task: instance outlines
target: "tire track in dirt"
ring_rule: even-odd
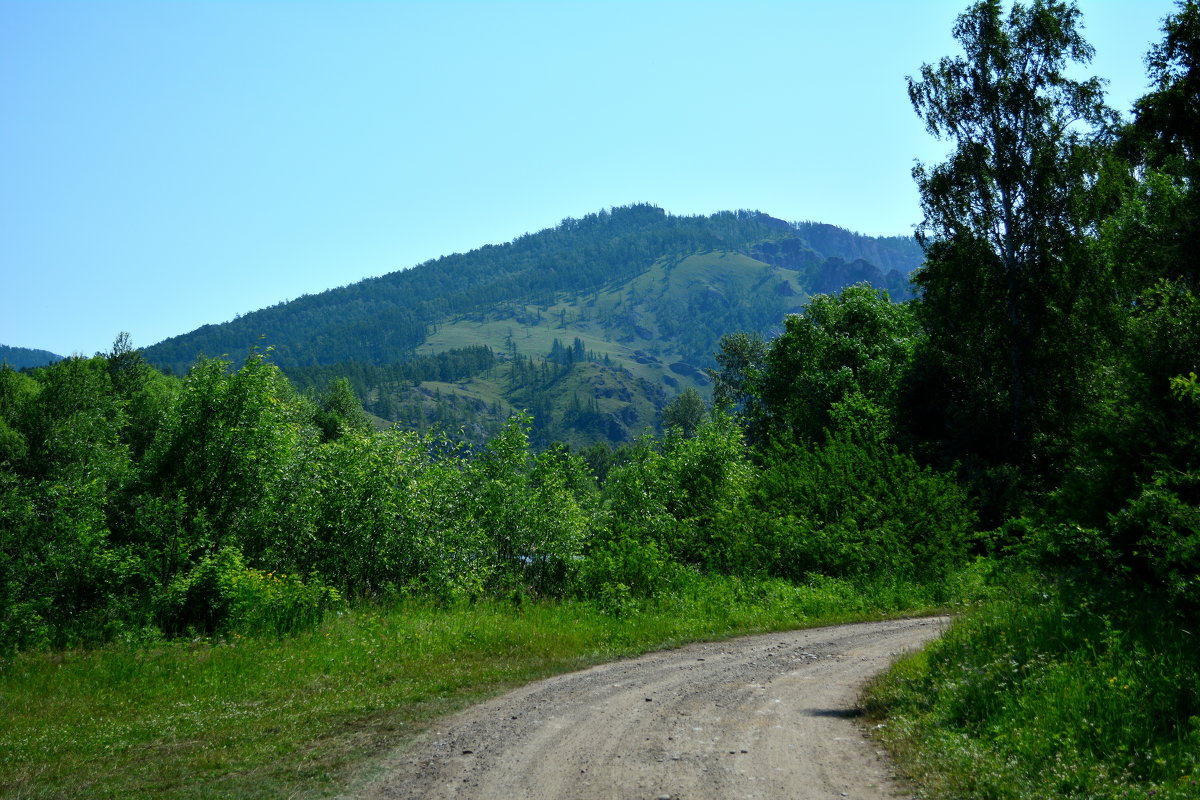
[[[848,798],[866,800],[904,797],[878,747],[865,738],[855,722],[857,696],[865,682],[885,670],[900,653],[921,647],[949,625],[946,617],[855,624],[755,636],[658,652],[540,681],[450,717],[393,759],[380,779],[359,796],[373,800],[455,799],[460,800],[585,800],[641,798],[683,800]]]

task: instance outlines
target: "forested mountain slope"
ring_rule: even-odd
[[[206,326],[147,348],[146,357],[154,363],[182,373],[199,354],[238,354],[263,341],[275,348],[274,360],[283,367],[348,361],[378,364],[405,359],[425,342],[430,327],[453,315],[511,308],[519,325],[522,306],[554,306],[563,296],[578,298],[638,277],[662,259],[677,259],[698,253],[724,251],[748,255],[765,245],[803,250],[809,257],[782,265],[799,271],[803,290],[830,256],[852,262],[861,256],[872,256],[888,289],[904,290],[904,277],[921,261],[918,247],[905,238],[870,239],[826,226],[807,224],[797,227],[758,212],[723,212],[708,216],[672,216],[653,206],[637,205],[566,220],[557,227],[463,254],[449,255],[403,270],[259,310],[225,323]],[[821,242],[821,247],[810,244],[805,231]]]
[[[15,369],[44,366],[59,361],[63,357],[46,350],[0,345],[0,364],[6,364]]]
[[[580,445],[600,440],[622,441],[657,423],[657,412],[670,397],[688,387],[703,388],[722,334],[739,330],[771,333],[811,295],[865,280],[902,297],[910,291],[907,274],[921,262],[920,248],[907,237],[870,238],[818,223],[790,224],[758,212],[722,212],[710,216],[678,217],[646,204],[568,219],[555,228],[298,299],[164,341],[144,351],[149,362],[182,374],[199,355],[228,355],[236,361],[256,345],[274,347],[272,357],[301,389],[322,390],[332,378],[347,377],[365,407],[381,419],[414,428],[470,429],[469,439],[489,434],[516,409],[533,412],[537,440],[563,439]]]

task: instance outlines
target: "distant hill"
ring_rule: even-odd
[[[769,335],[813,293],[832,291],[865,280],[900,298],[909,295],[908,273],[922,262],[920,247],[909,237],[868,237],[818,223],[791,224],[758,212],[723,212],[709,216],[680,217],[643,205],[601,212],[499,245],[444,257],[401,271],[283,303],[164,341],[145,350],[148,361],[183,373],[199,354],[242,356],[255,346],[273,346],[273,358],[301,389],[321,390],[331,377],[348,377],[366,408],[381,419],[420,428],[436,425],[480,439],[516,409],[529,409],[535,416],[535,438],[544,443],[556,439],[578,445],[627,439],[657,424],[657,412],[669,398],[690,385],[703,390],[722,334],[743,329]]]
[[[924,255],[914,236],[868,237],[831,225],[813,222],[795,223],[796,235],[819,252],[849,261],[861,260],[874,265],[884,273],[895,270],[906,275],[922,263]]]
[[[0,364],[6,364],[14,369],[19,369],[44,366],[62,360],[62,356],[43,350],[0,345]]]

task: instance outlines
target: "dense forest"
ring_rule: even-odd
[[[62,359],[63,357],[45,350],[0,345],[0,364],[5,364],[14,369],[43,366]]]
[[[786,314],[799,311],[806,297],[867,281],[899,298],[912,296],[908,276],[921,262],[921,249],[912,237],[868,237],[821,223],[787,223],[758,212],[722,212],[708,216],[676,217],[650,205],[604,211],[499,245],[434,260],[406,270],[259,311],[224,324],[208,326],[145,349],[146,360],[172,374],[183,374],[200,354],[239,360],[254,347],[272,347],[272,359],[302,391],[322,389],[331,377],[343,377],[380,428],[393,423],[416,432],[447,430],[477,446],[499,432],[511,414],[524,410],[533,414],[532,440],[541,449],[556,441],[578,447],[629,442],[646,431],[658,431],[658,415],[666,401],[689,387],[708,393],[707,371],[723,334],[736,329],[774,336]],[[552,350],[560,342],[582,341],[591,366],[565,371]],[[494,354],[491,360],[476,358],[485,348]]]
[[[529,315],[545,314],[562,299],[593,296],[642,275],[654,265],[702,253],[755,253],[798,274],[801,283],[842,286],[869,278],[896,293],[907,292],[907,274],[921,262],[917,243],[905,237],[871,238],[814,222],[792,225],[756,211],[722,212],[708,216],[675,216],[651,205],[635,205],[564,220],[559,226],[463,254],[452,254],[403,270],[256,311],[229,322],[206,326],[147,348],[146,357],[151,363],[182,375],[199,355],[245,354],[262,341],[275,348],[274,361],[283,368],[348,362],[381,365],[411,358],[435,328],[460,315],[499,315],[516,325],[527,324]],[[731,310],[738,314],[772,299],[768,293],[765,298],[746,297]],[[716,327],[715,339],[728,330],[716,319],[698,324]],[[711,355],[711,348],[693,354],[704,359]],[[773,305],[769,311],[777,320],[781,310]]]
[[[514,389],[558,385],[571,414],[600,419],[596,385],[613,366],[583,338],[557,338],[535,359],[478,346],[413,358],[434,319],[544,295],[549,308],[566,285],[594,292],[672,252],[676,271],[696,254],[731,248],[816,271],[828,258],[804,260],[825,229],[784,226],[757,214],[674,219],[646,206],[591,216],[511,243],[249,315],[233,325],[292,336],[280,349],[256,351],[237,363],[203,357],[178,376],[150,366],[188,361],[212,328],[173,352],[169,341],[145,355],[120,336],[109,353],[24,371],[0,368],[0,646],[5,652],[140,638],[292,632],[347,604],[413,595],[463,603],[479,597],[582,598],[621,615],[697,576],[911,585],[945,598],[958,571],[974,559],[986,564],[996,593],[871,697],[872,706],[895,717],[887,735],[953,797],[1197,797],[1200,751],[1200,385],[1198,140],[1200,136],[1200,4],[1181,1],[1147,56],[1151,87],[1127,119],[1105,105],[1101,80],[1073,78],[1092,55],[1074,5],[1040,0],[1008,10],[989,0],[968,7],[953,30],[965,53],[925,66],[907,85],[917,115],[953,148],[946,162],[914,168],[924,211],[915,297],[899,303],[868,282],[811,297],[771,335],[731,326],[711,356],[711,404],[691,385],[660,405],[664,433],[583,448],[531,439],[539,410],[533,393],[483,442],[423,430],[375,429],[354,389],[499,371]],[[325,317],[335,298],[356,298],[364,313],[335,324]],[[353,376],[333,365],[305,373],[298,390],[281,367],[374,363]],[[314,349],[337,324],[345,352]],[[560,247],[585,232],[586,253]]]
[[[393,423],[415,432],[446,430],[478,446],[497,433],[512,414],[524,410],[533,414],[532,440],[541,449],[556,441],[578,446],[628,443],[646,431],[659,432],[659,413],[667,400],[690,387],[708,394],[708,374],[722,335],[734,329],[774,336],[786,314],[799,311],[807,297],[865,281],[889,291],[896,299],[912,296],[908,275],[921,263],[921,249],[912,237],[869,237],[819,223],[786,223],[757,212],[724,212],[705,217],[674,217],[650,205],[608,210],[500,245],[432,261],[404,271],[260,311],[219,326],[209,326],[146,349],[146,359],[171,373],[182,374],[197,355],[230,353],[236,361],[255,347],[272,346],[272,359],[301,391],[320,390],[332,377],[343,377],[381,428]],[[355,325],[371,331],[372,342],[393,339],[390,319],[419,307],[421,326],[407,347],[378,352],[360,347],[346,332]],[[554,347],[579,340],[587,356],[574,371],[555,356]],[[418,299],[445,289],[454,295],[424,306]],[[455,274],[474,285],[464,293]]]

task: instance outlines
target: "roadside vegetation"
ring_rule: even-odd
[[[897,610],[931,611],[933,600],[919,591],[889,584],[870,592],[830,578],[804,587],[785,582],[710,577],[690,579],[657,599],[627,605],[619,616],[605,603],[504,598],[445,604],[419,599],[356,605],[301,633],[283,637],[231,635],[21,653],[5,665],[0,681],[5,724],[0,736],[0,794],[7,797],[172,798],[246,797],[253,798],[337,796],[374,776],[393,752],[446,714],[531,680],[688,641],[896,615]]]
[[[867,697],[887,739],[932,797],[1196,798],[1200,727],[1200,303],[1197,299],[1200,4],[1181,1],[1147,60],[1152,88],[1127,120],[1105,106],[1101,82],[1069,78],[1091,55],[1074,5],[1038,0],[1007,12],[999,1],[972,4],[954,27],[965,54],[926,66],[908,86],[917,113],[954,148],[948,162],[914,170],[925,208],[916,299],[900,304],[866,283],[812,298],[772,339],[730,331],[714,357],[712,404],[686,391],[661,410],[667,433],[612,447],[533,446],[531,418],[519,413],[485,442],[433,432],[375,431],[345,378],[299,394],[264,350],[240,364],[202,358],[181,378],[155,371],[123,335],[109,353],[25,371],[0,368],[0,769],[0,787],[11,796],[282,796],[334,794],[441,713],[529,678],[688,639],[942,609],[962,611],[947,637],[904,663]]]
[[[948,137],[957,147],[947,164],[915,170],[926,203],[926,265],[918,274],[926,351],[917,374],[935,375],[944,393],[922,398],[921,449],[954,457],[980,505],[986,545],[1007,591],[965,614],[945,638],[903,664],[867,697],[887,739],[931,798],[1196,798],[1200,796],[1200,416],[1199,188],[1200,4],[1184,0],[1167,19],[1147,58],[1151,91],[1138,101],[1128,123],[1103,107],[1100,83],[1069,81],[1064,70],[1091,55],[1074,6],[1042,1],[1004,13],[999,2],[977,3],[961,16],[954,31],[967,56],[925,67],[909,93],[932,133]]]
[[[1034,798],[1167,798],[1171,800],[1200,797],[1200,652],[1192,623],[1183,623],[1170,608],[1143,593],[1099,594],[1093,589],[1024,574],[1007,579],[1008,592],[965,614],[936,646],[902,662],[866,696],[869,710],[889,712],[879,733],[899,753],[900,761],[929,797]]]
[[[589,454],[596,467],[563,446],[534,451],[527,417],[517,416],[484,447],[470,447],[438,434],[373,430],[343,381],[316,397],[299,396],[263,352],[239,366],[203,359],[181,380],[154,371],[122,337],[108,355],[65,360],[31,373],[0,370],[5,437],[0,669],[0,786],[16,797],[322,796],[339,793],[441,714],[525,680],[652,648],[741,633],[935,611],[977,591],[967,558],[975,513],[953,478],[920,466],[887,443],[884,431],[846,414],[837,438],[780,455],[776,489],[769,489],[737,417],[684,400],[666,416],[681,419],[666,436]],[[871,313],[893,313],[887,300],[865,286],[847,295]],[[786,492],[821,499],[802,515],[777,516]],[[841,469],[861,474],[862,485],[819,491]]]

